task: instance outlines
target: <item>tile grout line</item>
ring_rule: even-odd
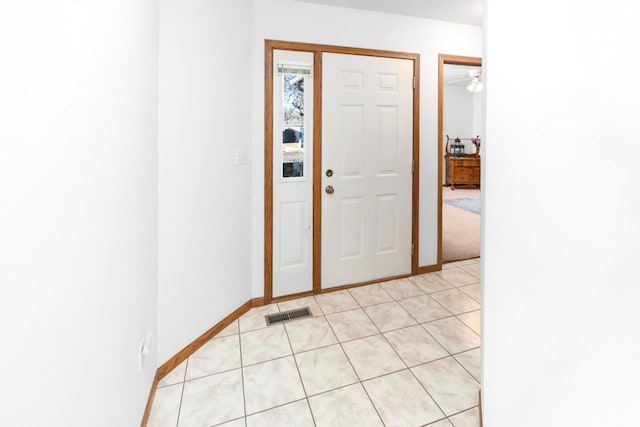
[[[364,391],[378,417],[380,421],[384,427],[384,422],[376,406],[369,395],[364,386],[362,379],[356,370],[348,354],[345,350],[341,342],[338,338],[336,333],[328,319],[326,320],[329,326],[336,337],[342,351],[350,365],[358,380],[358,383]],[[342,387],[345,388],[354,384],[350,384]],[[361,307],[359,308],[364,311]],[[354,300],[353,296],[351,296]],[[356,299],[356,303],[358,303]],[[347,292],[351,295],[348,291]]]
[[[374,324],[374,326],[379,330],[381,335],[385,341],[404,365],[405,365],[406,369],[410,372],[413,377],[427,394],[429,397],[438,408],[444,416],[445,418],[447,417],[446,413],[442,409],[436,400],[429,392],[419,379],[416,376],[412,369],[408,367],[408,365],[391,344],[388,339],[380,329]],[[386,375],[390,375],[397,372],[401,372],[402,371],[397,371],[386,374]],[[365,310],[365,313],[368,317],[368,312],[367,314]],[[445,348],[444,350],[448,353],[448,352]],[[369,317],[372,322],[374,321]],[[411,316],[410,313],[407,314]],[[440,421],[440,419],[436,421]],[[429,363],[431,362],[426,362]],[[366,392],[366,387],[365,390]]]
[[[185,372],[183,378],[182,387],[178,409],[178,412],[176,422],[176,427],[179,427],[180,418],[182,409],[183,400],[185,387],[186,387],[186,379],[189,362],[189,359],[187,358],[185,366]]]
[[[238,318],[238,338],[240,358],[240,366],[241,378],[242,388],[243,400],[244,422],[246,427],[247,423],[246,419],[247,415],[246,402],[246,391],[244,379],[244,366],[242,346],[241,340],[240,325]]]
[[[311,415],[315,427],[316,425],[315,418],[311,409],[310,404],[308,400],[308,395],[301,373],[299,369],[297,358],[295,357],[295,353],[285,324],[283,324],[283,328],[289,344],[293,361],[295,366],[298,373],[298,377],[303,390],[304,396]]]
[[[309,402],[309,394],[307,393],[307,389],[304,385],[304,381],[302,378],[302,374],[298,365],[298,359],[296,358],[296,354],[293,350],[293,346],[291,343],[291,338],[287,329],[287,325],[284,325],[284,332],[287,336],[287,340],[289,341],[289,346],[291,349],[291,355],[293,359],[293,363],[296,367],[296,371],[298,371],[298,378],[300,378],[300,385],[302,385],[302,391],[304,394],[304,399],[307,403],[307,407],[309,408],[309,414],[311,414],[311,420],[314,426],[316,425],[316,416],[315,418],[311,409],[311,405]],[[311,316],[312,319],[316,316]],[[326,320],[325,318],[325,322],[330,323]],[[280,306],[277,307],[280,308]],[[308,310],[311,311],[311,309]]]

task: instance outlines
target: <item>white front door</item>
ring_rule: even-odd
[[[411,60],[324,53],[323,58],[322,127],[322,255],[321,287],[326,288],[364,282],[411,273],[413,108],[413,64]]]

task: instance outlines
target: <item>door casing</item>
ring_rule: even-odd
[[[333,53],[370,56],[413,60],[414,76],[413,109],[413,148],[412,152],[414,169],[412,184],[412,233],[411,240],[413,249],[411,262],[412,274],[418,274],[418,236],[419,200],[419,170],[420,64],[420,54],[410,53],[294,42],[274,40],[265,40],[265,47],[264,150],[264,291],[264,304],[300,297],[339,290],[351,287],[369,284],[374,282],[359,283],[327,289],[321,289],[321,204],[322,164],[322,53]],[[313,195],[312,199],[313,209],[313,256],[312,279],[313,287],[311,291],[273,298],[273,176],[272,172],[274,155],[273,148],[273,50],[283,50],[307,52],[313,53],[314,58],[313,75],[314,94],[313,107],[313,129]],[[395,278],[385,278],[390,280]]]

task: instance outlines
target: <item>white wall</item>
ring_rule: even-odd
[[[251,30],[251,0],[160,0],[159,155],[159,362],[163,363],[250,298],[251,247],[259,244],[250,235],[251,215],[250,164],[235,166],[235,150],[249,150],[251,143],[251,120],[253,96],[251,89]]]
[[[474,93],[468,91],[465,87],[445,85],[443,97],[443,134],[448,135],[453,139],[457,137],[464,138],[468,138],[472,137],[474,120]],[[446,144],[446,135],[442,141]]]
[[[263,292],[263,269],[264,263],[263,242],[264,228],[263,224],[264,200],[263,195],[264,169],[263,144],[264,42],[266,38],[283,40],[413,52],[421,54],[421,107],[420,122],[421,126],[420,215],[420,265],[436,264],[437,258],[437,161],[437,107],[438,53],[472,56],[481,56],[482,35],[479,27],[468,26],[388,14],[311,4],[288,0],[264,0],[254,2],[253,71],[253,91],[255,95],[253,107],[253,126],[255,130],[252,143],[252,224],[252,233],[255,239],[252,245],[252,283],[254,296],[261,296]]]
[[[138,341],[148,332],[156,336],[156,271],[157,37],[157,2],[152,0],[92,2],[49,1],[3,2],[0,8],[0,94],[0,310],[0,365],[2,372],[0,424],[15,426],[138,426],[157,366],[155,345],[142,373],[138,373]]]
[[[529,8],[509,1],[488,0],[485,62],[487,82],[487,136],[484,145],[483,264],[484,268],[483,327],[483,388],[485,425],[494,427],[638,425],[637,401],[640,378],[640,346],[638,327],[640,323],[640,281],[638,277],[640,194],[636,186],[640,145],[636,141],[640,133],[640,89],[627,78],[626,71],[640,69],[640,57],[635,54],[640,36],[635,5],[623,1],[575,3],[544,0]],[[530,90],[522,90],[523,76],[535,84]],[[522,70],[534,70],[534,74],[524,76]]]

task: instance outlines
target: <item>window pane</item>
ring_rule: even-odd
[[[282,161],[283,167],[282,174],[283,178],[300,177],[304,177],[304,83],[305,79],[303,75],[289,74],[283,74],[283,110],[282,141]]]

